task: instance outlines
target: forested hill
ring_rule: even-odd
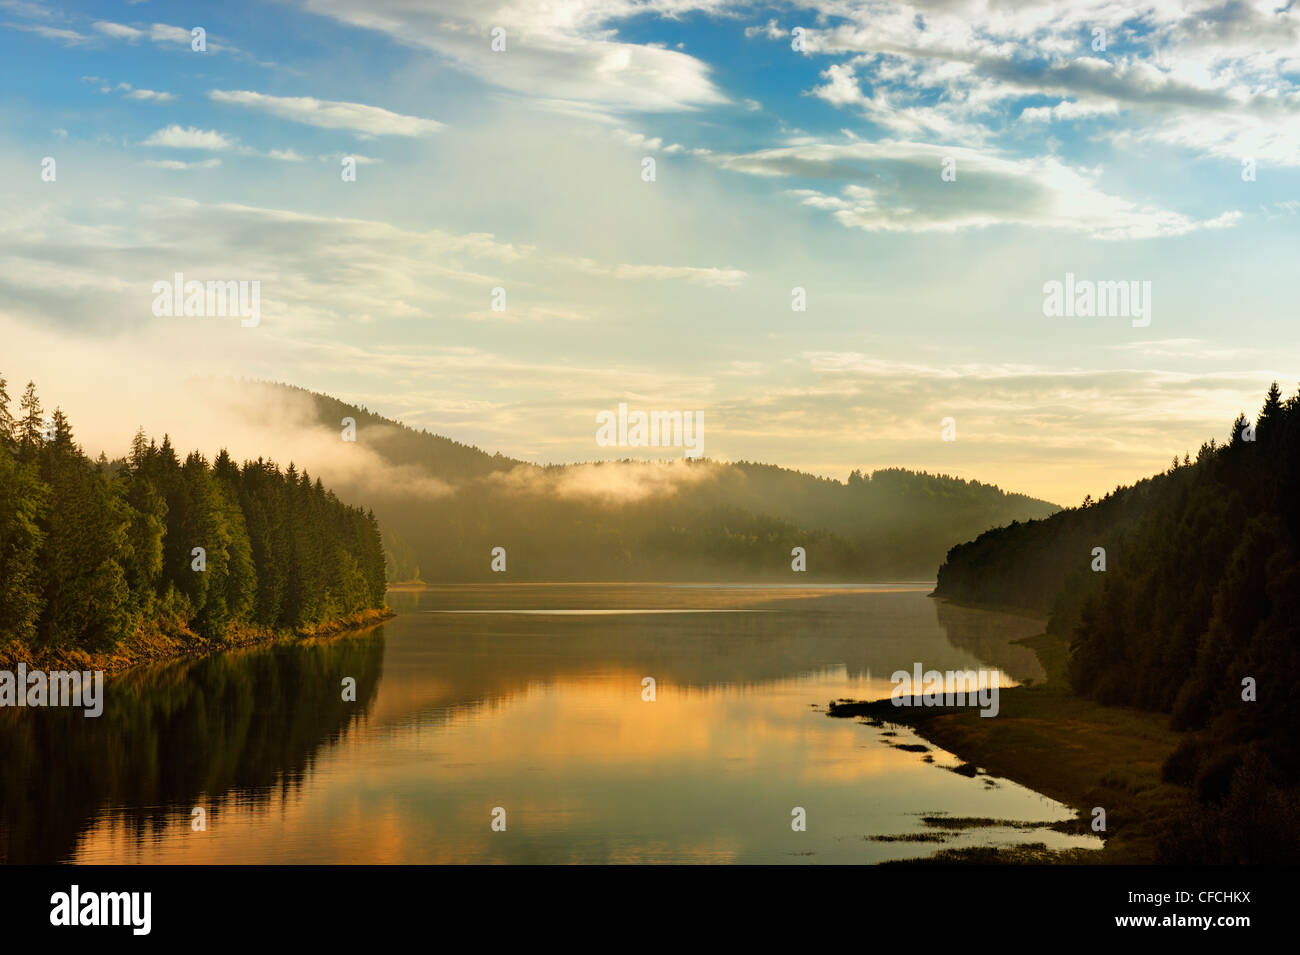
[[[356,405],[351,405],[331,396],[280,383],[256,382],[256,386],[287,394],[310,402],[315,419],[327,430],[336,433],[343,418],[350,417],[355,420],[358,434],[362,435],[367,447],[391,463],[415,466],[444,481],[455,482],[509,470],[525,463],[498,453],[490,454],[478,448],[422,430],[418,431]]]
[[[139,433],[125,462],[89,461],[75,442],[70,421],[57,409],[48,420],[30,383],[14,418],[4,380],[0,377],[0,656],[19,659],[69,648],[106,653],[126,642],[195,638],[219,644],[235,632],[279,632],[317,628],[384,605],[386,585],[382,541],[373,515],[344,504],[309,475],[260,460],[237,465],[223,450],[210,465],[197,451],[181,459],[165,437],[160,446]]]
[[[1174,726],[1198,731],[1165,769],[1170,779],[1195,783],[1203,800],[1224,801],[1254,819],[1269,816],[1294,848],[1300,828],[1300,805],[1294,787],[1300,783],[1300,695],[1296,692],[1300,639],[1300,395],[1283,401],[1275,383],[1253,427],[1240,416],[1227,445],[1203,444],[1194,462],[1186,458],[1167,472],[1113,492],[1094,504],[986,533],[951,550],[938,575],[937,594],[969,601],[1050,611],[1049,631],[1072,639],[1069,677],[1075,692],[1101,701],[1170,713]],[[1254,680],[1256,701],[1243,700],[1243,680]],[[1244,831],[1244,818],[1225,821],[1224,830]],[[1102,572],[1094,548],[1104,548],[1105,568]]]
[[[484,451],[406,426],[333,398],[283,386],[268,386],[310,401],[320,427],[336,434],[344,417],[356,419],[357,442],[409,477],[413,473],[445,485],[442,496],[416,493],[405,479],[365,487],[364,496],[379,517],[387,546],[390,579],[439,582],[502,579],[491,570],[491,550],[505,548],[507,579],[560,580],[684,580],[792,579],[792,548],[802,546],[807,554],[807,569],[798,579],[930,579],[949,547],[988,528],[1053,513],[1058,506],[975,481],[895,469],[853,473],[845,482],[758,463],[612,461],[542,467]],[[362,488],[341,477],[333,482],[340,495],[362,495]]]

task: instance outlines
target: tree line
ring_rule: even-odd
[[[938,576],[937,595],[991,605],[1018,606],[1049,613],[1048,631],[1070,639],[1069,680],[1074,692],[1101,702],[1169,713],[1172,728],[1190,732],[1163,768],[1166,780],[1191,785],[1206,808],[1173,840],[1169,858],[1227,862],[1271,859],[1300,847],[1300,691],[1300,394],[1285,400],[1274,382],[1254,424],[1239,415],[1227,444],[1204,443],[1194,461],[1187,454],[1166,472],[1049,518],[1000,528],[952,549]],[[1104,548],[1105,570],[1099,572],[1095,548]]]
[[[138,432],[124,461],[90,460],[76,443],[70,422],[60,409],[45,417],[34,385],[29,383],[13,415],[5,380],[0,376],[0,643],[37,650],[67,647],[106,652],[136,634],[190,632],[210,641],[224,641],[233,627],[258,627],[284,631],[326,623],[357,612],[384,606],[386,580],[382,539],[373,513],[343,504],[320,480],[260,458],[237,465],[223,449],[211,464],[196,450],[182,460],[165,435],[160,445]]]

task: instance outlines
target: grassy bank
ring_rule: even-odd
[[[830,716],[867,717],[910,727],[925,739],[996,776],[1010,779],[1074,808],[1085,825],[1091,823],[1093,807],[1105,808],[1107,828],[1102,851],[1059,853],[980,849],[947,851],[936,857],[941,861],[1096,862],[1106,864],[1156,863],[1160,838],[1193,803],[1190,790],[1160,781],[1161,766],[1182,738],[1168,728],[1166,715],[1096,704],[1071,694],[1062,676],[1068,648],[1062,639],[1045,634],[1019,641],[1035,650],[1049,678],[1040,685],[1000,690],[998,716],[984,719],[975,708],[896,707],[888,700],[865,703],[831,703]]]
[[[101,670],[112,672],[141,664],[188,656],[193,656],[268,643],[284,639],[302,639],[327,636],[374,626],[394,616],[393,611],[387,607],[358,612],[324,623],[288,630],[242,625],[231,626],[224,640],[214,641],[203,638],[181,624],[161,622],[147,628],[139,628],[110,651],[92,651],[71,647],[41,648],[33,649],[14,642],[0,648],[0,669],[11,669],[21,662],[33,668],[47,670]]]

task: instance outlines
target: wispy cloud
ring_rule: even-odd
[[[468,4],[454,0],[434,0],[418,4],[397,0],[372,0],[363,8],[347,0],[301,0],[305,9],[360,28],[382,32],[401,44],[430,49],[486,84],[526,96],[550,107],[585,109],[597,114],[631,111],[679,111],[726,104],[730,98],[713,82],[709,65],[696,57],[662,45],[627,42],[619,38],[614,24],[623,19],[639,15],[675,17],[694,11],[725,11],[726,0],[675,0],[638,3],[628,0],[581,0],[560,5],[516,3],[500,0]],[[505,50],[493,50],[493,30],[504,31]]]
[[[135,100],[157,102],[172,102],[176,97],[172,93],[147,89],[133,89],[127,93],[125,98]]]
[[[216,130],[206,130],[174,124],[155,131],[140,145],[179,149],[226,150],[233,148],[235,141]]]
[[[45,38],[57,41],[67,46],[81,46],[91,42],[93,38],[73,30],[40,24],[6,22],[2,25],[6,28],[35,34]]]
[[[1015,160],[987,150],[900,141],[880,142],[812,143],[713,157],[724,168],[757,176],[797,178],[810,183],[837,183],[837,191],[807,186],[791,190],[791,194],[805,205],[829,212],[841,225],[871,231],[953,232],[1002,225],[1015,225],[1067,230],[1102,239],[1131,239],[1181,235],[1201,229],[1231,226],[1241,215],[1232,209],[1206,221],[1109,194],[1098,187],[1096,171],[1072,168],[1053,156]],[[954,175],[949,182],[941,178],[946,168]]]
[[[145,160],[143,164],[150,167],[171,170],[182,170],[215,168],[221,164],[221,160],[217,158],[211,158],[206,160],[194,161],[168,160]]]
[[[146,36],[145,31],[122,24],[103,20],[94,22],[93,28],[103,34],[112,38],[129,40],[133,41]]]
[[[350,102],[320,100],[310,97],[280,97],[249,91],[212,90],[209,95],[212,101],[226,105],[235,105],[261,111],[286,120],[327,129],[343,129],[368,136],[387,135],[410,137],[427,136],[443,128],[443,124],[435,120],[400,114],[383,108]]]

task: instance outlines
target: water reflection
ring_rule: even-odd
[[[887,696],[891,672],[920,661],[929,670],[1000,668],[1006,681],[1042,678],[1035,656],[1010,641],[1037,631],[1033,622],[935,604],[918,588],[674,588],[661,585],[451,587],[390,598],[400,617],[372,633],[304,646],[286,645],[141,670],[110,682],[105,714],[98,721],[59,712],[0,712],[0,756],[11,769],[0,783],[0,841],[6,861],[279,862],[869,861],[930,853],[936,845],[872,842],[869,836],[920,831],[924,813],[1048,821],[1067,818],[1068,809],[1014,784],[941,771],[956,761],[938,750],[924,755],[895,748],[917,740],[826,717],[818,708],[833,698]],[[952,837],[947,846],[1027,841],[1063,846],[1097,842],[1044,830],[968,831]],[[196,804],[208,808],[208,832],[192,832],[188,813]],[[492,833],[488,820],[495,805],[508,809],[507,832]],[[736,610],[732,613],[555,613],[628,610]],[[347,675],[357,679],[357,703],[342,702],[339,682]],[[808,832],[790,830],[794,806],[807,810]],[[644,678],[656,680],[656,701],[642,700]]]
[[[92,720],[73,709],[0,710],[0,856],[7,863],[44,863],[72,858],[80,835],[102,814],[112,814],[114,826],[137,841],[149,840],[180,825],[188,830],[192,806],[205,806],[210,826],[233,806],[245,812],[291,794],[309,776],[321,747],[338,742],[370,709],[376,697],[383,663],[383,639],[375,635],[321,642],[285,644],[136,669],[109,680],[104,713]],[[344,676],[356,679],[357,703],[344,703],[340,687]]]

